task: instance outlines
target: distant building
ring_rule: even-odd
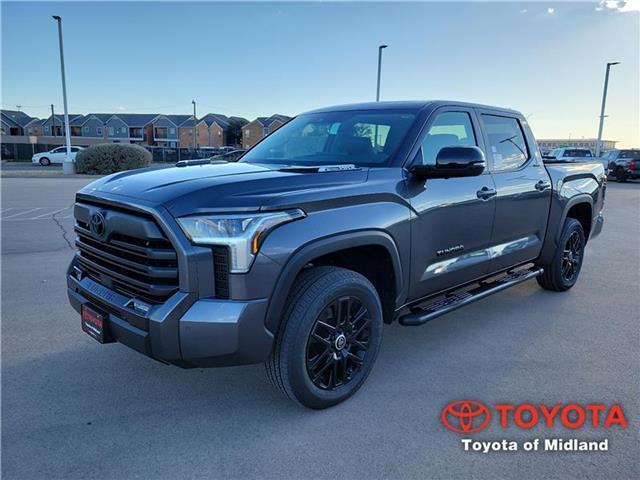
[[[547,153],[556,148],[586,148],[591,150],[591,152],[595,154],[597,139],[591,138],[587,139],[584,138],[580,139],[538,139],[537,142],[539,147],[543,154]],[[602,145],[601,150],[606,151],[614,148],[617,141],[607,140],[602,140]]]
[[[291,119],[291,117],[279,114],[275,114],[269,117],[260,117],[242,127],[242,146],[246,149],[251,148],[263,138],[269,134],[276,130]]]
[[[199,120],[192,116],[179,125],[179,146],[182,148],[198,148],[204,146],[208,146],[208,127],[206,122],[202,119]],[[194,132],[195,134],[195,142],[194,139]]]
[[[249,123],[245,118],[232,116],[228,118],[226,115],[213,113],[209,113],[201,119],[206,123],[208,129],[206,143],[200,144],[203,146],[217,147],[222,146],[232,145],[236,143],[236,141],[231,133],[232,124],[242,127]]]
[[[54,116],[50,116],[44,121],[42,125],[43,135],[46,136],[65,137],[65,122],[63,114],[57,114]],[[74,124],[74,120],[77,118],[81,119],[85,116],[77,114],[68,114],[69,121],[70,127]]]
[[[156,114],[118,113],[109,117],[105,122],[105,138],[114,143],[124,143],[151,144],[153,136],[153,121],[159,116]]]
[[[33,118],[21,111],[5,110],[0,110],[0,123],[2,135],[13,136],[20,136],[25,135],[25,126],[32,121],[37,119]]]
[[[193,117],[189,115],[160,115],[152,121],[153,129],[153,145],[174,148],[179,147],[179,126]]]

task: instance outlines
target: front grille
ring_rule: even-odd
[[[98,238],[91,232],[89,223],[92,212],[97,210],[95,206],[76,204],[76,245],[79,251],[78,259],[83,271],[93,280],[126,296],[130,296],[152,304],[158,304],[163,302],[178,290],[179,284],[177,257],[174,248],[151,217],[141,213],[112,209],[108,206],[99,209],[110,226],[104,238]]]
[[[227,247],[217,246],[213,246],[214,268],[214,274],[215,294],[216,298],[225,299],[229,299],[229,252]]]

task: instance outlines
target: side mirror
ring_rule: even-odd
[[[415,165],[409,170],[412,174],[420,178],[444,178],[478,176],[483,173],[486,167],[486,162],[484,154],[482,150],[476,146],[452,146],[442,148],[437,155],[435,165]]]

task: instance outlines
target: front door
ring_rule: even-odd
[[[490,173],[486,171],[480,176],[443,179],[419,179],[412,176],[408,182],[408,191],[414,214],[412,221],[411,278],[410,301],[477,279],[487,274],[489,266],[487,251],[491,236],[495,204],[495,187]],[[423,138],[414,161],[434,165],[437,153],[442,147],[474,145],[484,148],[484,141],[473,109],[455,108],[437,110],[430,118],[423,132]]]
[[[496,207],[490,253],[492,258],[490,272],[497,272],[536,258],[540,253],[546,231],[552,192],[550,178],[544,166],[534,140],[523,118],[483,110],[479,115],[486,136],[485,141],[492,157],[491,170],[497,192]]]

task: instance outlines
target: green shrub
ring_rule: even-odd
[[[76,172],[84,174],[108,174],[133,169],[146,167],[150,165],[152,160],[152,154],[147,150],[139,145],[127,144],[99,144],[90,146],[87,148],[78,152],[76,158]]]

